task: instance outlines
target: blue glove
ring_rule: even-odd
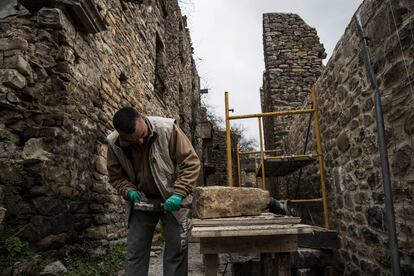
[[[134,204],[135,204],[141,201],[143,199],[139,196],[141,195],[134,189],[130,189],[127,193],[127,195],[132,202]]]
[[[173,194],[166,200],[163,206],[164,210],[168,212],[176,211],[180,209],[181,201],[182,203],[183,198],[182,196],[177,194]]]

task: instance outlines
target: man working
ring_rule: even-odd
[[[165,241],[164,262],[164,275],[187,275],[188,266],[187,261],[188,254],[187,241],[187,222],[188,210],[180,207],[191,202],[191,192],[199,174],[200,162],[190,142],[184,133],[175,123],[174,119],[155,117],[147,117],[130,107],[125,107],[116,112],[113,118],[113,124],[116,130],[108,136],[108,146],[107,164],[109,181],[128,202],[128,226],[126,272],[126,276],[135,276],[148,275],[150,253],[153,233],[159,220],[161,220],[164,232]],[[152,203],[160,209],[149,211],[134,210],[133,206],[144,200]],[[164,202],[161,208],[160,202]]]

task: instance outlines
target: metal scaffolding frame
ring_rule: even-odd
[[[225,109],[226,131],[227,161],[227,167],[228,185],[233,187],[232,161],[231,140],[230,121],[251,118],[258,118],[260,146],[260,151],[240,152],[239,144],[237,144],[236,155],[237,153],[237,160],[239,187],[241,178],[240,157],[242,155],[260,154],[261,163],[262,189],[266,190],[265,160],[278,159],[282,160],[287,158],[291,158],[293,159],[313,156],[317,158],[319,163],[320,182],[322,197],[309,199],[289,200],[293,203],[308,203],[323,202],[323,215],[325,228],[329,229],[328,206],[328,201],[326,187],[326,180],[324,164],[324,158],[322,150],[320,129],[317,104],[317,93],[316,88],[314,85],[311,90],[312,109],[291,110],[242,115],[230,116],[229,101],[228,92],[225,92]],[[298,115],[300,114],[312,114],[314,124],[315,136],[317,150],[316,154],[283,156],[266,156],[266,153],[278,152],[275,150],[264,150],[263,139],[262,118],[267,117],[273,117],[293,115]],[[257,161],[255,157],[256,177],[258,168]]]

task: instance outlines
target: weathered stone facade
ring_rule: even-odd
[[[103,243],[126,236],[123,200],[108,183],[106,167],[106,135],[113,129],[111,119],[115,111],[124,106],[134,106],[146,114],[175,117],[201,155],[199,79],[192,55],[191,42],[185,19],[181,14],[177,1],[145,1],[141,4],[120,0],[88,0],[83,2],[82,10],[88,18],[78,19],[83,14],[73,13],[71,6],[58,1],[21,1],[31,12],[13,2],[13,8],[0,21],[0,172],[0,196],[7,211],[5,221],[8,230],[21,230],[22,237],[41,249],[55,248],[67,243],[79,242],[86,239]]]
[[[377,142],[377,129],[375,121],[374,94],[360,53],[359,40],[356,30],[355,22],[351,21],[320,78],[317,83],[319,94],[319,102],[322,136],[325,147],[327,174],[330,187],[330,217],[341,238],[340,260],[345,264],[345,275],[391,275],[389,254],[384,212],[384,197]],[[381,1],[365,0],[358,11],[361,17],[366,35],[369,39],[369,49],[372,57],[374,70],[380,87],[385,124],[395,205],[396,225],[401,258],[402,275],[414,275],[413,235],[414,231],[414,185],[413,141],[414,83],[414,38],[413,34],[414,18],[414,4],[410,1],[399,0],[393,1]]]
[[[323,68],[322,59],[326,56],[323,46],[320,42],[315,29],[307,25],[297,14],[269,13],[263,15],[263,37],[265,64],[265,71],[263,77],[263,85],[261,93],[262,112],[268,112],[284,110],[303,109],[309,106],[309,92]],[[278,150],[277,155],[303,154],[304,140],[297,143],[297,147],[293,149],[288,145],[293,138],[288,130],[290,126],[294,125],[298,122],[306,121],[307,115],[290,115],[281,117],[267,117],[263,119],[265,146],[266,150]],[[267,178],[267,185],[272,195],[278,198],[287,198],[292,196],[290,192],[296,190],[295,179],[291,178]]]
[[[338,257],[338,269],[343,271],[345,275],[391,275],[391,265],[385,221],[384,198],[377,141],[377,129],[375,121],[374,93],[369,82],[365,65],[360,55],[359,39],[356,29],[355,22],[351,20],[325,68],[317,81],[318,103],[329,195],[329,215],[332,228],[337,230],[340,238],[340,247]],[[365,0],[358,10],[363,22],[365,32],[369,40],[369,49],[382,96],[382,100],[394,197],[397,233],[400,251],[402,275],[414,275],[413,234],[413,181],[414,177],[413,158],[413,121],[414,38],[413,34],[414,8],[412,1],[399,0],[393,1]],[[286,147],[289,152],[301,153],[308,119],[292,124],[286,129],[290,136]],[[316,167],[310,166],[305,169],[302,178],[302,196],[320,196],[318,171]],[[317,213],[314,209],[313,216],[321,224],[321,208]],[[310,142],[307,151],[314,151],[314,144]],[[309,139],[313,141],[313,131]],[[293,102],[292,107],[299,106]]]
[[[322,69],[322,59],[325,55],[323,46],[320,42],[315,29],[307,25],[299,16],[294,14],[273,13],[263,14],[263,38],[265,61],[265,70],[263,78],[262,97],[262,112],[269,112],[282,110],[301,109],[308,95],[310,88],[314,84]],[[292,116],[281,117],[265,118],[264,123],[265,145],[267,149],[280,149],[282,152],[286,150],[284,147],[286,135],[286,128],[292,120]]]
[[[203,177],[202,186],[224,186],[228,185],[227,172],[226,131],[221,128],[214,120],[209,120],[207,113],[207,109],[203,106],[202,111],[201,135],[203,141],[202,145],[203,149],[202,151]],[[238,181],[237,177],[236,156],[236,146],[239,139],[236,133],[232,131],[231,137],[232,141],[233,176],[234,184],[237,185]]]

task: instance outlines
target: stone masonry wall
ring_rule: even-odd
[[[309,92],[323,68],[321,59],[326,56],[323,46],[320,42],[315,29],[307,25],[297,14],[269,13],[263,15],[263,37],[265,64],[265,71],[263,77],[263,86],[261,92],[262,112],[269,112],[283,110],[302,109],[307,106],[309,98]],[[278,155],[302,154],[303,152],[292,152],[288,149],[289,133],[288,128],[292,125],[305,120],[305,115],[298,116],[268,117],[263,119],[265,146],[266,150],[278,150]],[[268,186],[273,196],[280,198],[286,198],[290,196],[288,191],[286,179],[267,179]],[[304,143],[300,142],[300,148]]]
[[[95,33],[85,32],[85,28],[81,28],[85,18],[76,18],[68,5],[58,1],[40,1],[34,2],[21,0],[30,11],[15,3],[6,15],[0,18],[0,169],[0,204],[7,209],[5,221],[6,231],[19,231],[20,235],[39,249],[57,248],[65,244],[88,240],[102,244],[124,237],[126,233],[123,200],[108,183],[106,167],[106,136],[113,129],[111,121],[114,112],[124,106],[133,106],[149,115],[175,117],[201,155],[199,79],[192,55],[191,41],[186,24],[186,17],[182,17],[177,1],[163,0],[145,1],[141,4],[120,0],[90,0],[81,2],[91,5],[84,9],[99,23],[101,19],[106,22],[105,30]]]
[[[228,184],[227,177],[226,133],[217,123],[209,121],[207,114],[207,110],[204,106],[202,109],[202,125],[203,151],[202,155],[203,171],[203,180],[202,185],[205,186],[216,186],[214,185],[225,186]],[[238,137],[233,131],[231,136],[232,140],[233,180],[236,186],[238,182],[237,175],[237,165],[236,148]]]
[[[384,196],[377,143],[377,129],[375,121],[374,93],[369,82],[365,65],[360,55],[359,39],[354,21],[351,20],[326,67],[317,82],[319,101],[319,111],[328,185],[331,227],[338,231],[340,239],[339,263],[345,275],[391,275],[391,267],[385,218]],[[414,164],[413,160],[414,84],[414,6],[412,2],[403,0],[387,1],[365,0],[357,11],[361,17],[366,35],[369,39],[369,49],[373,62],[374,71],[380,87],[385,124],[396,220],[396,227],[400,252],[402,275],[414,275],[413,237],[414,229]],[[307,169],[304,173],[304,186],[319,186],[315,171]],[[296,132],[296,139],[291,140],[291,146],[301,139],[304,123],[292,127],[291,132]]]

